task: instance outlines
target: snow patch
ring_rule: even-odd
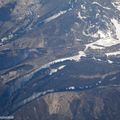
[[[111,8],[104,6],[97,2],[93,2],[92,4],[95,4],[105,9],[110,10]]]
[[[67,65],[63,65],[61,66],[56,69],[51,69],[51,70],[49,74],[50,75],[51,75],[59,71],[60,70],[61,70]]]
[[[106,53],[107,57],[110,56],[115,56],[120,55],[120,51],[114,51],[116,52]]]
[[[60,12],[50,17],[43,21],[46,23],[47,23],[59,17],[67,12],[67,10],[63,10],[65,11],[60,11]]]
[[[112,64],[114,62],[110,60],[106,60],[108,61],[108,63]]]
[[[84,16],[82,18],[80,11],[79,11],[77,15],[79,15],[77,17],[82,20],[83,19],[87,18]]]
[[[85,50],[89,49],[87,48],[96,49],[105,49],[105,47],[110,47],[114,45],[120,44],[120,24],[117,20],[113,18],[112,20],[111,18],[111,21],[115,27],[116,28],[115,31],[116,35],[116,39],[112,37],[111,33],[110,32],[109,30],[107,33],[103,33],[103,32],[99,30],[94,36],[92,37],[96,36],[94,37],[98,37],[101,38],[96,41],[88,44],[87,43]]]
[[[119,1],[115,0],[117,1],[112,2],[112,5],[119,10],[120,10],[120,1],[118,0]]]
[[[120,23],[115,19],[111,19],[111,21],[114,25],[116,29],[116,32],[117,38],[119,41],[120,43]]]
[[[72,86],[66,89],[70,90],[74,90],[75,88],[76,87]]]
[[[47,90],[43,92],[34,93],[33,95],[25,99],[19,104],[17,105],[19,106],[23,105],[39,97],[40,96],[46,95],[46,94],[55,92],[55,90],[53,89],[49,89],[51,90]]]

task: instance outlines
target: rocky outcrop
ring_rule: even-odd
[[[14,115],[16,120],[28,120],[26,119],[33,120],[77,120],[102,120],[119,120],[120,118],[120,110],[119,112],[120,106],[120,87],[107,87],[105,88],[99,88],[83,92],[76,92],[52,93],[37,99],[30,103],[24,106],[17,111],[12,115]]]

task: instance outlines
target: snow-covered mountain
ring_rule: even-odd
[[[120,67],[119,68],[120,60],[120,0],[1,0],[0,3],[0,114],[5,115],[12,114],[17,111],[22,107],[40,97],[48,94],[49,93],[71,91],[80,91],[97,89],[98,88],[103,89],[109,86],[115,87],[119,87]]]

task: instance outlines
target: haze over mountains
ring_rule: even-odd
[[[120,118],[119,112],[120,90],[120,37],[120,0],[1,0],[0,3],[0,73],[0,115],[14,115],[16,120],[65,120],[113,120],[119,120]]]

